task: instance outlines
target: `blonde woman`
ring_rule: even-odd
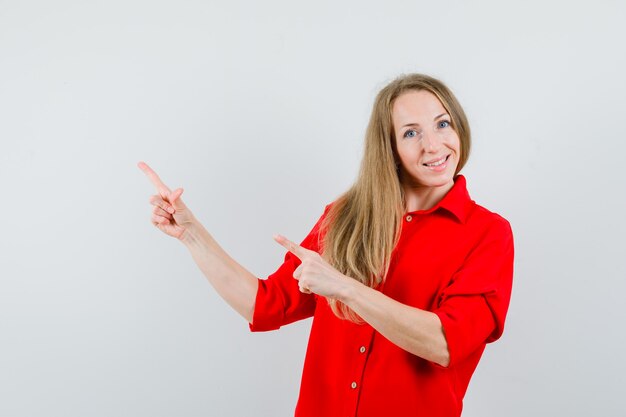
[[[486,344],[501,337],[510,297],[513,271],[513,237],[507,220],[475,203],[468,194],[465,177],[459,174],[470,152],[470,129],[461,105],[443,82],[419,73],[398,77],[380,91],[375,100],[365,140],[365,149],[359,176],[351,188],[327,207],[311,231],[299,245],[278,234],[274,239],[288,250],[283,263],[268,279],[259,279],[226,254],[180,199],[182,188],[171,192],[145,163],[138,164],[159,190],[152,198],[152,224],[185,244],[205,276],[223,298],[248,321],[251,331],[268,331],[307,317],[314,316],[295,415],[299,417],[358,416],[362,417],[405,416],[453,417],[461,414],[463,397]]]

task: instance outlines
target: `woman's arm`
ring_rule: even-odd
[[[209,282],[223,299],[236,311],[250,323],[252,322],[258,285],[258,279],[250,272],[238,263],[225,252],[203,226],[200,222],[196,220],[190,224],[180,239],[186,246],[198,266]]]
[[[150,203],[154,206],[151,220],[153,225],[158,228],[164,233],[178,239],[186,245],[196,263],[207,279],[223,299],[250,323],[252,322],[258,285],[258,279],[229,256],[218,244],[203,226],[195,217],[181,199],[182,189],[170,190],[147,164],[141,162],[137,165],[146,174],[157,190],[158,194],[150,197]]]
[[[440,319],[436,314],[403,304],[342,274],[325,261],[318,253],[302,247],[278,234],[274,239],[303,262],[292,274],[298,283],[301,292],[318,294],[322,296],[336,299],[344,303],[375,329],[393,343],[415,355],[445,367],[449,364],[449,354],[448,347]]]

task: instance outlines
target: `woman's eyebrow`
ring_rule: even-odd
[[[416,126],[420,126],[419,123],[415,122],[411,122],[411,123],[406,124],[401,127],[405,128],[403,127]],[[444,116],[448,116],[448,113],[442,113],[434,118],[433,120],[436,120]]]

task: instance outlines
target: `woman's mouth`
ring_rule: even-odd
[[[433,160],[427,163],[422,164],[432,170],[439,171],[443,170],[447,166],[447,162],[450,156],[450,154],[435,160]]]

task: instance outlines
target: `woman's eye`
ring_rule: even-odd
[[[405,138],[412,138],[417,136],[417,132],[414,130],[408,130],[404,135]]]
[[[446,120],[443,120],[439,122],[438,125],[439,128],[445,128],[450,126],[450,122]]]

